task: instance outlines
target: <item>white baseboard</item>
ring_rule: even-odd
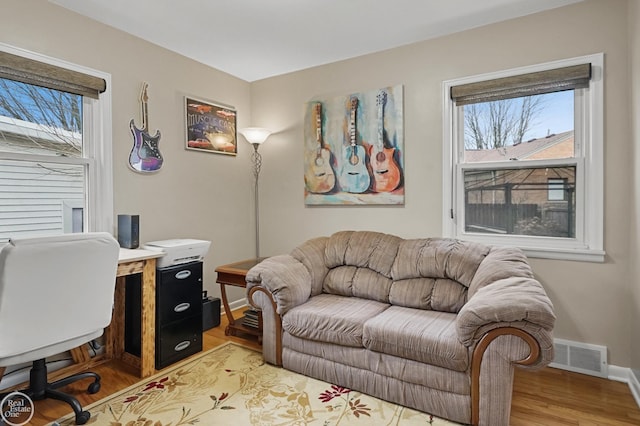
[[[240,299],[233,302],[229,303],[229,307],[231,311],[244,307],[249,306],[247,300],[245,299]],[[224,307],[224,305],[221,310],[221,315],[225,315]]]
[[[609,365],[608,376],[609,380],[617,381],[627,383],[638,407],[640,407],[640,383],[630,368],[621,367],[617,366]]]
[[[632,374],[630,368],[626,368],[613,365],[608,365],[608,373],[607,378],[610,380],[627,383],[629,383],[630,377]]]
[[[633,396],[635,400],[637,405],[640,407],[640,383],[637,378],[635,374],[633,374],[631,370],[627,368],[628,372],[629,379],[628,383]]]

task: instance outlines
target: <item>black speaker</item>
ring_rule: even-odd
[[[134,249],[139,247],[139,215],[126,215],[118,215],[118,227],[117,238],[119,243],[122,248],[127,248]]]
[[[220,325],[221,301],[219,298],[207,297],[207,292],[203,290],[203,323],[202,330],[205,331]]]

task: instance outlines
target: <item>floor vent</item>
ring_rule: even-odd
[[[555,356],[553,362],[549,365],[552,367],[586,374],[606,378],[608,377],[607,350],[606,346],[595,345],[582,343],[560,339],[554,339]]]

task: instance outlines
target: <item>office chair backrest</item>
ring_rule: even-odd
[[[43,237],[14,239],[0,249],[0,358],[28,352],[79,337],[106,327],[110,323],[112,310],[119,249],[117,241],[107,233],[84,233]]]

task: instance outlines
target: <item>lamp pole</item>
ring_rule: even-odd
[[[255,229],[255,254],[256,258],[259,258],[259,250],[260,246],[259,239],[260,234],[259,227],[259,175],[262,163],[262,159],[260,154],[258,150],[260,143],[252,143],[254,150],[252,154],[253,169],[254,181],[254,201]]]
[[[256,258],[260,258],[260,246],[259,237],[260,233],[259,228],[259,175],[262,163],[262,159],[260,154],[258,151],[259,145],[263,143],[268,138],[271,133],[269,129],[254,127],[242,129],[238,130],[253,147],[253,152],[251,157],[253,165],[254,187],[255,241],[255,254]]]

